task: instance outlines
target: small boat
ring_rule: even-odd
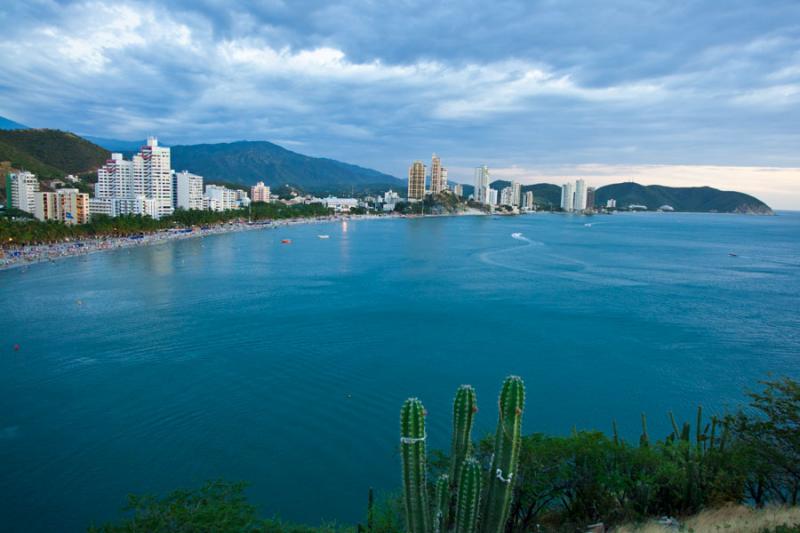
[[[730,252],[728,255],[732,257],[738,257],[738,255],[736,253]]]
[[[282,239],[281,242],[283,244],[290,244],[293,242],[289,239]]]
[[[328,239],[330,238],[329,235],[318,235],[318,238],[321,239]]]
[[[585,223],[584,226],[587,227],[592,227],[592,224],[590,223]]]
[[[518,232],[514,232],[516,233],[512,233],[511,236],[513,238],[518,239],[522,237],[522,233]]]

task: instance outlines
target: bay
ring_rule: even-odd
[[[800,377],[800,213],[783,212],[774,217],[698,214],[629,214],[587,217],[540,214],[516,217],[463,217],[353,221],[229,234],[90,255],[0,273],[0,510],[5,526],[17,531],[82,531],[87,525],[117,518],[128,493],[162,493],[217,478],[249,481],[248,495],[264,515],[317,524],[321,519],[352,523],[363,519],[369,486],[383,493],[399,487],[398,429],[400,404],[408,395],[421,398],[426,407],[430,447],[449,447],[451,400],[458,384],[473,383],[478,394],[477,434],[492,432],[500,383],[507,374],[522,375],[527,387],[524,431],[563,434],[575,427],[608,431],[614,418],[627,439],[638,439],[640,413],[647,412],[651,436],[662,437],[669,431],[668,411],[689,420],[700,403],[709,414],[740,406],[746,390],[771,375]]]

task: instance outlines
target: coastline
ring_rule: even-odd
[[[137,236],[115,237],[101,237],[56,243],[28,245],[0,248],[0,272],[42,263],[107,251],[154,245],[180,240],[245,231],[275,229],[291,225],[328,223],[347,220],[379,220],[477,215],[481,213],[466,212],[462,213],[417,215],[385,214],[377,215],[373,214],[355,215],[342,214],[323,217],[304,217],[263,221],[250,223],[244,222],[229,222],[210,225],[205,229],[199,227],[162,230]]]
[[[246,231],[274,229],[292,225],[326,223],[349,220],[389,219],[400,218],[403,216],[387,214],[388,215],[333,215],[325,217],[281,219],[250,223],[244,222],[230,222],[210,225],[203,229],[199,227],[162,230],[137,236],[115,237],[101,237],[56,243],[8,247],[0,249],[0,271],[15,269],[45,262],[53,262],[57,260],[107,251],[154,245],[173,241]]]

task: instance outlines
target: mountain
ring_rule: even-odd
[[[130,154],[138,152],[140,148],[146,144],[146,140],[132,141],[107,138],[84,135],[83,137],[94,144],[99,146],[111,152],[118,152]],[[159,142],[159,146],[168,146],[160,142]]]
[[[12,167],[31,171],[41,178],[52,178],[61,177],[67,174],[82,174],[93,172],[104,163],[109,156],[108,151],[72,133],[47,129],[28,129],[24,130],[0,130],[0,161],[9,161]]]
[[[389,188],[405,190],[406,181],[377,171],[325,158],[317,158],[299,154],[267,141],[241,141],[230,143],[171,146],[173,168],[179,171],[184,169],[203,176],[207,181],[224,181],[248,186],[262,180],[268,185],[276,187],[288,184],[307,192],[319,195],[334,194],[350,194],[353,189],[359,192],[383,192]]]
[[[632,204],[644,205],[653,210],[665,205],[671,206],[675,211],[696,212],[711,212],[772,214],[772,210],[766,204],[754,197],[743,193],[731,191],[724,191],[709,187],[671,187],[656,185],[645,186],[632,182],[628,182],[604,186],[597,189],[596,194],[596,204],[600,206],[605,205],[609,199],[615,199],[618,207],[625,207]]]
[[[19,123],[5,117],[0,116],[0,130],[8,130],[25,129],[29,129],[29,127]]]

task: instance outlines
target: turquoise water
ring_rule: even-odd
[[[609,429],[613,417],[627,436],[638,438],[640,412],[648,412],[652,436],[668,432],[667,410],[688,419],[699,402],[711,413],[740,403],[743,389],[772,373],[800,377],[800,213],[783,213],[775,217],[717,215],[641,214],[586,218],[555,215],[359,221],[223,235],[75,258],[0,274],[0,512],[5,526],[18,531],[79,531],[92,521],[114,519],[129,492],[164,492],[219,477],[250,481],[249,495],[264,514],[310,522],[328,518],[352,523],[362,518],[369,485],[385,491],[398,487],[397,427],[399,406],[408,395],[419,396],[427,406],[430,445],[448,446],[451,396],[460,383],[473,383],[479,395],[478,434],[492,430],[499,382],[510,372],[524,377],[528,392],[524,430],[565,433],[573,427]]]

